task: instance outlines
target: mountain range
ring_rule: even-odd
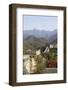
[[[24,38],[28,37],[29,36],[34,36],[38,38],[42,38],[41,37],[49,39],[50,37],[56,34],[57,34],[57,30],[56,29],[52,31],[46,30],[42,30],[34,29],[32,30],[24,30],[23,32]]]
[[[53,43],[51,44],[56,43],[57,45],[57,30],[56,29],[52,31],[47,30],[49,31],[44,30],[40,30],[35,29],[31,30],[24,30],[23,33],[23,38],[24,36],[23,40],[24,38],[23,43],[24,50],[31,49],[35,50],[36,49],[40,47],[42,47],[46,45],[47,44]]]

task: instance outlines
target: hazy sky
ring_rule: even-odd
[[[48,30],[53,31],[51,30],[57,29],[57,17],[55,16],[34,16],[30,15],[32,16],[28,15],[24,15],[23,18],[24,18],[23,22],[24,20],[24,30],[31,30],[35,29],[44,30]]]

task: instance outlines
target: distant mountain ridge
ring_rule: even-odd
[[[56,29],[52,31],[48,31],[44,30],[32,29],[34,30],[24,30],[23,32],[24,38],[28,38],[27,37],[32,35],[33,36],[39,38],[47,38],[48,39],[54,35],[57,34],[57,30]]]
[[[24,50],[30,49],[35,50],[40,47],[46,46],[46,44],[48,44],[52,43],[57,44],[57,30],[51,31],[37,30],[24,30],[23,34],[24,36],[23,44]]]

